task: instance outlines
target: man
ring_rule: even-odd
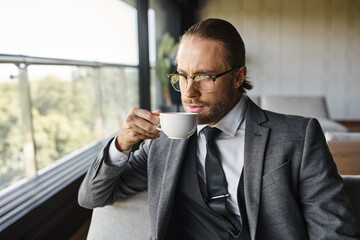
[[[183,36],[177,55],[177,74],[168,74],[173,87],[180,92],[184,111],[199,113],[199,124],[195,133],[190,139],[178,140],[169,139],[154,127],[159,123],[159,110],[152,112],[134,108],[126,118],[117,137],[106,146],[87,173],[79,192],[79,205],[90,208],[107,205],[140,191],[148,190],[152,239],[339,239],[360,239],[356,218],[343,191],[343,182],[338,173],[318,122],[314,119],[277,114],[260,109],[243,93],[253,87],[246,79],[245,50],[241,37],[231,23],[218,19],[208,19],[193,26]],[[145,140],[137,151],[130,153],[132,146],[141,140]]]

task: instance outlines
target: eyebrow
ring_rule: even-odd
[[[212,70],[205,70],[201,69],[199,70],[195,73],[194,74],[208,73],[211,74],[216,72]],[[178,68],[175,70],[180,73],[180,72],[184,72],[183,73],[187,74],[186,71],[182,70],[184,69]]]

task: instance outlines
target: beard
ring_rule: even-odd
[[[208,102],[197,100],[184,100],[182,99],[184,109],[186,109],[186,105],[189,104],[198,104],[203,106],[204,108],[199,114],[198,119],[198,123],[201,124],[208,124],[215,123],[217,122],[227,114],[231,109],[233,107],[234,95],[239,93],[237,89],[234,89],[229,86],[225,89],[228,89],[221,97],[217,99],[213,102]]]

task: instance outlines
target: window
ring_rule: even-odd
[[[76,205],[76,194],[82,177],[95,157],[109,139],[118,130],[119,126],[131,107],[139,106],[139,60],[137,11],[132,0],[121,1],[117,0],[92,1],[84,0],[49,1],[45,0],[26,1],[22,0],[5,0],[0,2],[0,27],[5,37],[0,38],[0,225],[0,237],[21,239],[28,235],[39,234],[45,238],[61,224],[67,231],[60,232],[66,239],[71,230],[79,226],[90,213]],[[67,213],[58,217],[58,212]],[[63,220],[66,215],[69,221]]]
[[[79,0],[66,0],[58,1],[36,0],[31,1],[21,0],[2,0],[0,3],[0,26],[2,33],[0,40],[0,53],[5,54],[17,54],[42,57],[73,59],[93,61],[123,63],[134,65],[138,64],[137,29],[137,19],[136,10],[134,4],[128,5],[133,1],[106,0],[99,1]]]
[[[36,175],[39,170],[46,168],[58,160],[80,148],[114,133],[131,107],[139,105],[138,92],[138,71],[137,12],[133,6],[118,0],[91,1],[81,0],[50,1],[44,0],[26,1],[22,0],[5,0],[0,2],[0,27],[5,37],[0,38],[0,117],[0,166],[0,190]]]

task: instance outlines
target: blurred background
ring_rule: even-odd
[[[268,96],[297,98],[295,106],[304,102],[306,108],[311,108],[310,98],[317,97],[322,100],[325,114],[321,115],[324,131],[330,119],[332,126],[344,132],[360,132],[360,35],[360,2],[356,0],[179,0],[171,1],[157,0],[0,0],[0,235],[10,239],[30,239],[51,238],[57,234],[62,239],[68,239],[78,232],[85,223],[85,237],[91,212],[77,207],[76,198],[78,186],[87,169],[106,141],[116,133],[129,110],[134,106],[154,110],[160,108],[166,111],[181,111],[180,96],[169,85],[166,74],[175,69],[175,56],[179,40],[184,31],[196,22],[210,17],[228,20],[236,27],[245,42],[248,76],[255,88],[247,94],[264,108]]]

